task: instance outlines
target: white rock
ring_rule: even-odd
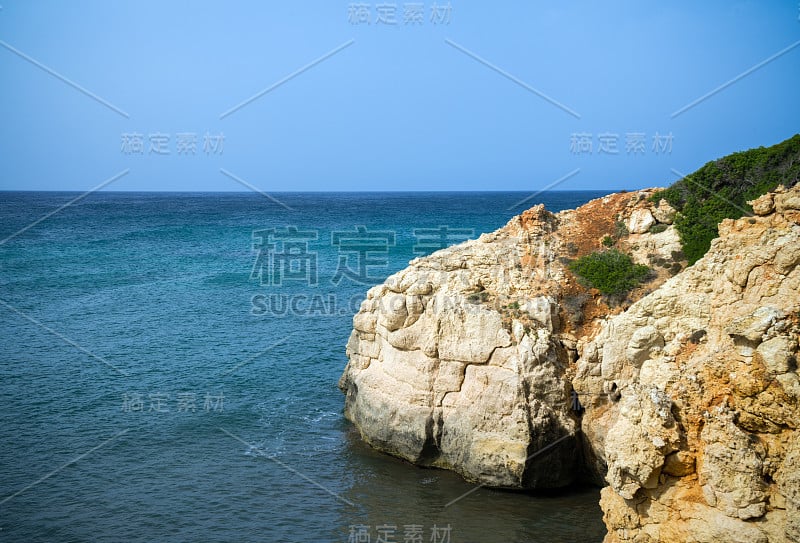
[[[641,208],[633,211],[628,221],[627,227],[631,234],[640,234],[648,232],[650,228],[656,221],[651,212],[645,208]]]
[[[666,224],[673,224],[677,212],[663,197],[659,202],[658,206],[654,207],[653,212],[653,216],[658,222]]]

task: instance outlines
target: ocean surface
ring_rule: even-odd
[[[477,488],[449,472],[419,468],[370,450],[342,415],[343,397],[336,384],[346,362],[345,349],[353,315],[366,290],[419,255],[494,230],[527,207],[542,202],[552,211],[574,207],[604,192],[548,192],[517,205],[527,193],[289,193],[266,196],[254,193],[93,193],[58,211],[80,193],[0,192],[0,541],[29,542],[277,541],[364,542],[600,542],[604,534],[597,488],[530,494]]]

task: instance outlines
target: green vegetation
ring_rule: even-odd
[[[669,226],[669,225],[661,223],[655,223],[649,228],[649,232],[653,234],[664,232]]]
[[[579,280],[584,286],[596,288],[604,295],[612,295],[625,293],[633,288],[643,280],[649,273],[649,268],[643,265],[635,264],[629,256],[615,249],[594,252],[584,256],[570,264],[569,269],[578,276]]]
[[[780,184],[791,187],[800,181],[800,133],[787,140],[768,148],[761,147],[733,154],[706,164],[695,172],[678,181],[668,188],[651,196],[651,200],[657,204],[662,198],[679,211],[675,224],[681,239],[683,250],[690,265],[703,256],[710,247],[711,240],[718,236],[718,224],[725,218],[737,219],[753,211],[746,202],[772,190]]]
[[[611,236],[605,235],[602,240],[602,244],[606,247],[610,247],[609,248],[613,246],[615,242],[613,238]]]
[[[656,254],[651,254],[647,256],[651,263],[657,266],[664,268],[670,268],[672,263],[671,261],[660,256]]]
[[[623,221],[616,221],[615,226],[614,237],[618,239],[625,237],[629,234],[628,228]]]

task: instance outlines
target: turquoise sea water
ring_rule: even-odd
[[[603,192],[549,192],[510,210],[526,193],[432,193],[274,194],[279,204],[259,194],[95,193],[28,228],[31,224],[79,195],[63,193],[0,193],[0,541],[302,541],[601,542],[604,533],[596,488],[537,494],[480,489],[447,506],[475,487],[449,472],[417,468],[368,449],[342,415],[343,397],[336,385],[346,361],[344,352],[353,313],[367,288],[405,266],[416,255],[496,229],[526,207],[543,201],[551,211],[575,207]]]

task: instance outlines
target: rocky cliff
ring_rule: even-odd
[[[722,222],[719,237],[701,260],[631,306],[625,313],[606,319],[594,340],[584,345],[573,384],[590,398],[581,423],[597,463],[608,468],[601,501],[609,531],[608,541],[694,541],[771,542],[800,540],[800,402],[797,362],[800,305],[800,190],[765,195],[752,205],[758,216]]]
[[[800,193],[797,189],[767,195],[754,204],[757,217],[724,222],[709,254],[687,270],[673,222],[676,212],[662,201],[657,207],[648,200],[651,190],[610,195],[574,210],[551,214],[539,205],[514,218],[499,231],[411,262],[409,267],[370,290],[356,317],[347,350],[349,361],[339,384],[346,395],[345,414],[371,446],[418,464],[453,469],[469,480],[496,487],[541,488],[565,486],[583,476],[605,484],[601,499],[610,541],[790,541],[800,537],[800,478],[790,467],[799,465],[797,352],[800,306]],[[646,282],[626,296],[610,299],[580,285],[566,266],[570,260],[612,244],[654,270]]]

